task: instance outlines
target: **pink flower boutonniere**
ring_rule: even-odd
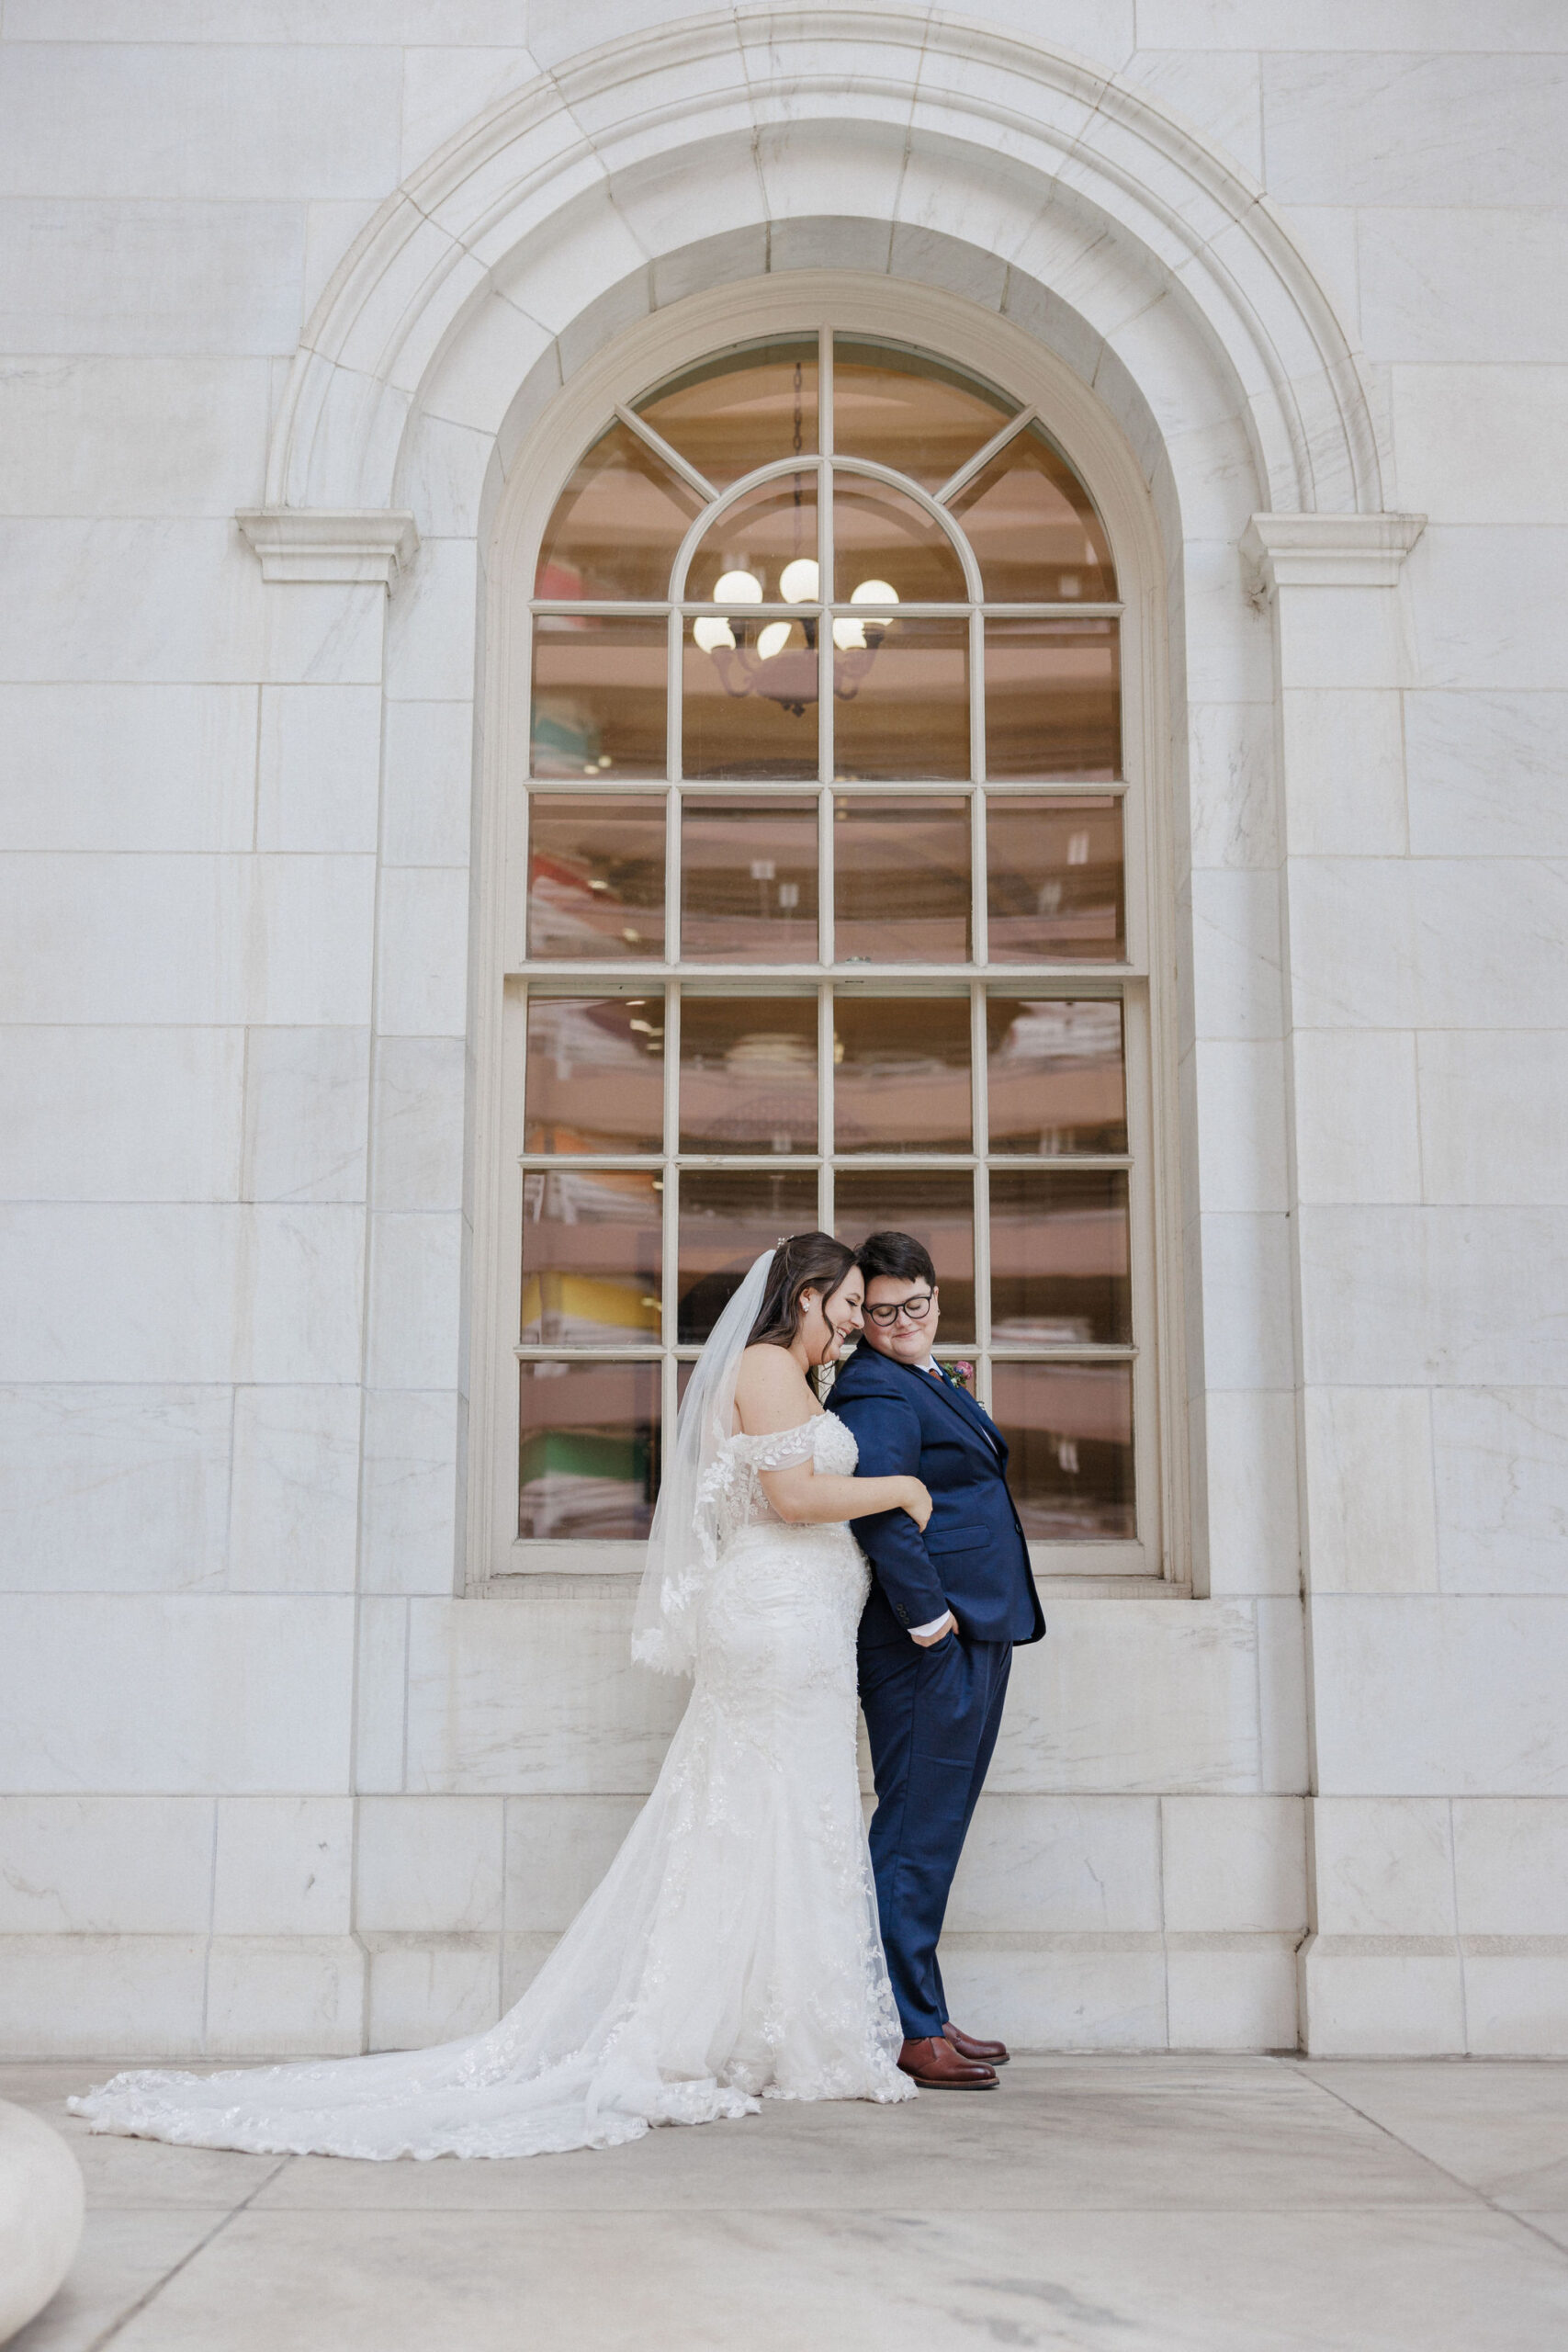
[[[956,1383],[966,1390],[972,1392],[973,1388],[975,1367],[973,1362],[954,1362],[949,1368]]]

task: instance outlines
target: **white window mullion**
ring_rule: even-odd
[[[661,1174],[661,1246],[663,1274],[661,1284],[661,1343],[667,1362],[676,1342],[679,1216],[677,1155],[679,1142],[680,1085],[681,990],[673,981],[664,990],[664,1060],[663,1091],[664,1148]]]
[[[818,886],[819,906],[819,958],[824,967],[831,967],[835,960],[835,880],[834,797],[829,784],[821,784],[818,790]]]
[[[976,1160],[973,1173],[976,1291],[976,1392],[988,1410],[990,1401],[991,1306],[990,1302],[991,1257],[986,1155],[988,1146],[988,1103],[986,990],[977,979],[971,990],[972,1084],[973,1140]]]
[[[971,943],[972,961],[982,970],[988,965],[988,899],[986,831],[987,795],[978,784],[970,797],[970,835],[972,878]]]
[[[835,1210],[832,1158],[834,1109],[834,1012],[832,985],[825,979],[818,988],[818,1147],[820,1157],[818,1196],[820,1230],[832,1233]]]
[[[680,609],[669,611],[667,637],[667,718],[666,772],[671,780],[682,776],[682,662],[685,623]]]
[[[682,862],[681,854],[682,796],[680,786],[672,784],[665,795],[665,923],[664,961],[671,966],[678,966],[681,960]]]

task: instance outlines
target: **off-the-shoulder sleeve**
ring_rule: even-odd
[[[814,1418],[791,1430],[752,1437],[741,1436],[735,1441],[736,1446],[753,1471],[761,1473],[782,1469],[814,1458],[817,1421],[820,1417]]]

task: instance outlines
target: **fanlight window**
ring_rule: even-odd
[[[829,330],[726,352],[618,409],[574,467],[542,534],[534,576],[527,910],[513,1000],[520,1023],[517,1376],[516,1566],[646,1533],[667,1429],[689,1363],[753,1255],[785,1231],[820,1224],[853,1241],[879,1226],[918,1233],[939,1265],[942,1355],[964,1361],[1012,1447],[1012,1483],[1040,1566],[1156,1566],[1146,1148],[1146,1010],[1135,874],[1143,808],[1123,760],[1120,604],[1111,544],[1088,492],[1037,413],[945,360]]]

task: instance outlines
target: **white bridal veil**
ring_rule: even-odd
[[[633,1657],[640,1664],[671,1674],[691,1674],[695,1658],[697,1608],[703,1586],[716,1563],[714,1471],[729,1434],[740,1361],[761,1305],[774,1251],[760,1255],[725,1308],[694,1367],[678,1414],[673,1442],[665,1456],[660,1490],[648,1543],[646,1566],[634,1619]]]

